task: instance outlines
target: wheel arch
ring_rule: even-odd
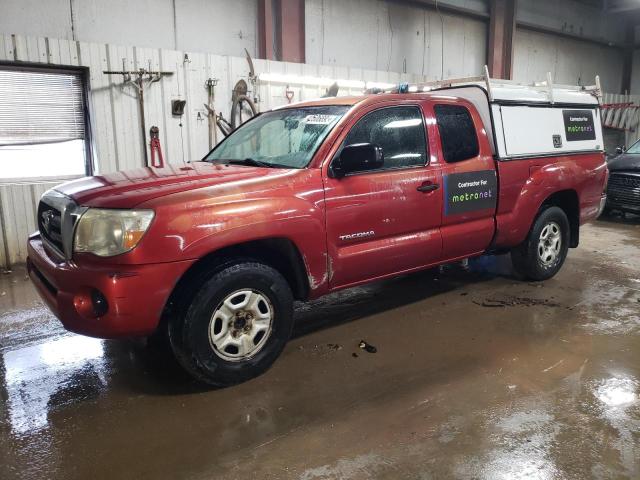
[[[569,221],[570,230],[569,247],[573,248],[577,247],[579,243],[580,209],[579,198],[577,192],[572,189],[568,189],[555,192],[547,197],[542,203],[535,217],[532,222],[532,224],[541,212],[548,207],[555,206],[561,208],[565,213]]]
[[[169,296],[162,314],[161,324],[166,324],[171,314],[184,308],[194,291],[193,287],[212,274],[240,260],[256,261],[268,265],[281,273],[291,288],[295,300],[305,300],[309,297],[310,287],[306,266],[300,251],[294,242],[287,238],[275,237],[249,241],[228,246],[212,251],[198,260],[189,267],[180,278]]]
[[[185,273],[176,285],[176,289],[183,283],[189,283],[204,274],[208,274],[227,265],[237,259],[251,259],[268,265],[280,272],[285,278],[291,287],[295,299],[303,300],[307,298],[310,286],[308,281],[307,270],[301,252],[292,240],[282,237],[273,237],[239,243],[228,246],[212,251],[194,263]]]

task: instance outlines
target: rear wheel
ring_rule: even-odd
[[[552,206],[545,209],[539,214],[526,239],[523,243],[511,251],[512,261],[515,271],[527,279],[539,281],[551,278],[560,270],[566,258],[568,252],[570,229],[568,218],[563,210],[558,207]]]
[[[169,323],[169,337],[172,348],[180,364],[194,377],[201,381],[221,387],[243,382],[266,371],[280,354],[290,336],[293,323],[293,299],[289,285],[279,272],[264,264],[248,261],[229,265],[209,276],[183,310],[183,314],[174,316]]]

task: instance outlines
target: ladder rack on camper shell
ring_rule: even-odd
[[[602,93],[599,76],[595,76],[595,84],[582,86],[557,84],[553,83],[551,73],[548,71],[546,80],[530,83],[526,83],[510,80],[489,78],[488,66],[484,65],[484,75],[431,81],[413,84],[404,83],[385,91],[391,93],[406,93],[427,92],[474,85],[483,88],[486,92],[490,103],[497,102],[515,102],[520,103],[524,102],[553,104],[558,103],[599,104],[602,100]]]
[[[600,106],[601,92],[599,77],[595,77],[595,85],[585,86],[555,85],[548,73],[546,81],[524,84],[508,80],[490,79],[486,65],[483,76],[451,79],[415,84],[402,84],[388,93],[408,93],[429,92],[435,95],[453,96],[470,102],[477,110],[484,126],[495,158],[499,160],[592,153],[602,153],[604,147]]]

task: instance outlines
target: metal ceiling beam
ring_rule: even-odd
[[[513,68],[514,40],[516,24],[516,0],[491,0],[490,5],[489,38],[487,46],[487,62],[491,78],[511,79]]]
[[[305,59],[305,19],[304,0],[258,0],[258,49],[259,57],[264,59],[304,63]]]
[[[275,10],[274,0],[259,0],[258,5],[258,54],[259,58],[274,60],[276,60],[276,53],[275,28],[274,8]]]
[[[280,0],[281,4],[280,12],[281,38],[282,60],[297,63],[305,63],[305,0]]]

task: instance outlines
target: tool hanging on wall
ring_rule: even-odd
[[[292,90],[291,90],[289,85],[287,85],[285,89],[285,97],[286,97],[289,104],[291,104],[294,97],[294,93],[296,93]]]
[[[252,60],[250,55],[245,47],[246,60],[248,64],[249,70],[247,78],[252,86],[250,91],[247,83],[244,79],[240,79],[235,85],[232,91],[232,104],[229,121],[228,122],[220,112],[216,117],[214,111],[212,116],[208,108],[210,118],[215,118],[215,122],[225,137],[239,126],[246,120],[254,116],[258,113],[257,103],[260,102],[257,88],[258,78],[255,72]]]
[[[248,86],[246,82],[242,79],[236,83],[232,92],[232,105],[230,122],[234,130],[248,119],[256,115],[257,109],[253,100],[249,97]],[[245,118],[243,121],[243,112],[245,114]]]
[[[220,112],[216,118],[216,123],[225,137],[229,135],[234,129],[230,123],[224,118],[221,112]]]
[[[249,68],[248,79],[252,86],[253,102],[256,106],[260,101],[259,94],[257,87],[258,77],[255,73],[253,62],[251,56],[245,47],[245,54],[246,58]]]
[[[186,102],[185,100],[184,100],[175,99],[171,101],[171,108],[172,116],[174,116],[181,117],[184,113]]]
[[[216,115],[215,108],[215,87],[218,83],[218,79],[210,78],[205,81],[205,87],[208,93],[208,103],[203,105],[207,111],[209,133],[209,149],[211,150],[217,143]]]
[[[152,126],[149,131],[150,137],[151,167],[164,168],[164,163],[159,136],[159,128],[156,126]]]
[[[160,81],[163,76],[168,76],[173,75],[173,72],[167,71],[157,71],[151,70],[151,63],[149,60],[148,69],[142,68],[132,71],[125,70],[126,59],[122,58],[123,67],[121,71],[103,71],[103,74],[112,75],[122,75],[124,84],[131,84],[136,88],[139,107],[140,121],[140,125],[145,166],[149,166],[149,162],[146,141],[146,132],[144,106],[144,90],[151,84]]]

